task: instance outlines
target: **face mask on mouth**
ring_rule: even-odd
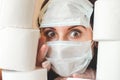
[[[68,41],[50,41],[52,42],[47,42],[47,44],[49,47],[48,53],[46,59],[51,62],[52,65],[52,69],[59,75],[65,77],[71,76],[74,73],[84,73],[88,66],[92,58],[92,52],[91,45],[91,41],[80,42]]]

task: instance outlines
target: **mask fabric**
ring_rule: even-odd
[[[50,41],[52,42],[47,42],[47,44],[49,47],[48,53],[46,57],[47,60],[50,61],[52,65],[52,69],[59,75],[65,77],[71,76],[74,73],[84,73],[90,62],[92,58],[92,52],[91,45],[91,41],[80,42],[68,41]]]
[[[49,4],[47,8],[44,12],[43,17],[39,16],[40,23],[40,27],[44,27],[42,28],[46,27],[59,26],[61,26],[59,27],[66,26],[82,25],[84,25],[85,27],[89,27],[91,26],[90,23],[90,18],[93,11],[93,7],[92,3],[88,0],[49,0]],[[40,11],[41,12],[44,10]]]

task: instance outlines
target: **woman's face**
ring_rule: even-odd
[[[85,41],[92,40],[92,31],[91,27],[85,28],[87,27],[81,26],[63,26],[59,27],[52,27],[42,28],[41,34],[43,35],[41,37],[45,38],[45,41],[59,41],[57,40],[66,41]]]

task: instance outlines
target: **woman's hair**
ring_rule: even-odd
[[[89,66],[91,68],[95,69],[96,71],[97,63],[97,50],[98,52],[97,44],[99,43],[95,42],[93,43],[95,43],[94,46],[94,52],[93,50],[94,54],[93,58]],[[91,16],[90,23],[93,30],[94,18],[94,11],[93,12]],[[94,6],[94,4],[96,0],[88,0],[93,4]],[[93,6],[93,10],[95,9],[94,8]]]
[[[94,18],[94,10],[91,16],[90,21],[90,23],[93,30],[93,26]]]

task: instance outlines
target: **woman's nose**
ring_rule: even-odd
[[[67,40],[66,36],[62,33],[59,33],[59,35],[58,40],[61,41]]]

